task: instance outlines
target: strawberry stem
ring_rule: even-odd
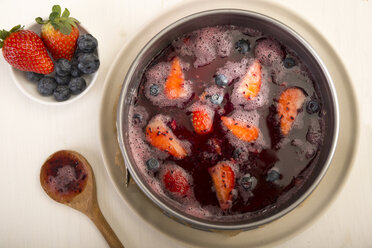
[[[41,17],[37,17],[36,19],[35,17],[35,21],[39,24],[45,24],[49,22],[49,19],[48,21],[44,21]]]

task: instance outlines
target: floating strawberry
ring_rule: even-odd
[[[232,207],[232,200],[233,194],[232,192],[235,186],[235,174],[229,162],[223,161],[208,169],[208,171],[211,177],[216,191],[216,195],[218,199],[220,207],[224,212],[226,210]]]
[[[157,115],[150,121],[146,128],[146,137],[148,142],[153,146],[163,151],[167,152],[173,156],[178,159],[182,159],[188,155],[186,150],[179,139],[175,136],[170,128],[166,126],[163,120],[162,121],[163,115]]]
[[[298,113],[302,108],[306,96],[303,90],[299,88],[293,87],[294,88],[289,88],[282,92],[279,98],[277,109],[277,113],[280,121],[280,128],[282,135],[287,136],[289,133],[296,118]]]
[[[230,117],[222,116],[221,118],[222,122],[227,129],[232,132],[232,134],[241,140],[248,142],[251,142],[256,140],[259,136],[259,129],[253,125],[240,121],[234,120],[234,119]]]
[[[166,96],[170,99],[176,99],[180,98],[188,96],[187,95],[187,91],[184,87],[184,77],[181,66],[180,61],[178,57],[175,57],[172,62],[171,69],[167,79],[165,83],[164,89]]]
[[[70,17],[70,12],[66,8],[61,17],[61,7],[58,5],[53,5],[52,12],[49,16],[49,20],[45,21],[40,17],[38,17],[35,19],[37,23],[42,24],[41,31],[41,37],[52,56],[56,60],[62,58],[66,59],[71,60],[73,56],[76,49],[77,41],[79,34],[79,30],[77,24],[80,22],[74,18]]]
[[[194,110],[192,112],[192,122],[195,132],[199,134],[206,134],[211,132],[213,127],[213,125],[214,111],[209,107],[205,105],[199,105],[201,106],[196,106]]]
[[[262,67],[259,61],[255,60],[246,73],[240,83],[240,85],[237,90],[239,91],[237,92],[243,94],[246,99],[250,100],[256,97],[259,93],[261,87],[262,79],[262,70],[261,72]]]
[[[165,167],[162,171],[161,176],[161,180],[165,189],[174,196],[178,198],[182,198],[188,195],[190,195],[190,188],[191,190],[190,183],[190,177],[184,169],[175,164],[169,164],[165,166]]]
[[[42,41],[39,36],[35,33],[29,30],[23,30],[20,25],[13,27],[10,31],[0,30],[0,48],[2,48],[3,55],[5,59],[9,64],[18,69],[24,71],[29,71],[42,74],[48,74],[54,71],[54,67],[53,62],[49,56],[45,47]]]

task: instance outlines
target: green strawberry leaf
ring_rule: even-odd
[[[60,15],[60,14],[56,12],[52,12],[49,16],[50,21],[53,22],[55,19],[56,21],[56,17],[57,19]]]
[[[41,17],[37,17],[36,19],[35,17],[35,21],[39,24],[45,24],[49,22],[49,20],[44,21]]]
[[[52,9],[52,13],[49,16],[49,20],[46,22],[42,20],[43,19],[39,17],[35,19],[39,24],[44,24],[50,22],[52,25],[54,29],[59,31],[63,34],[65,35],[69,35],[72,31],[72,27],[77,27],[77,25],[76,24],[80,22],[74,18],[70,17],[70,13],[68,9],[66,7],[64,10],[61,17],[61,7],[58,5],[54,5]]]
[[[21,25],[18,25],[14,27],[8,32],[12,33],[17,31],[21,29],[22,29]]]
[[[75,27],[77,27],[76,23],[75,22],[75,21],[70,18],[69,18],[65,21],[68,23],[72,26]]]
[[[0,48],[2,48],[4,43],[3,41],[0,41]]]
[[[70,13],[68,9],[66,7],[64,11],[62,14],[62,19],[64,17],[65,18],[69,17]]]
[[[52,24],[52,25],[55,30],[59,30],[59,23],[58,23],[54,21],[50,23]]]
[[[9,37],[10,32],[9,32],[5,30],[0,30],[0,38],[1,40],[5,40],[8,35]]]
[[[69,17],[69,19],[70,19],[77,24],[80,24],[80,22],[76,19],[72,17]]]
[[[68,23],[60,23],[59,27],[60,27],[59,29],[61,33],[63,33],[65,35],[69,35],[71,33],[72,29],[71,25]]]
[[[0,30],[0,41],[3,42],[10,34],[18,31],[24,28],[24,26],[18,25],[14,27],[9,31],[5,30]]]
[[[61,7],[58,5],[54,5],[52,8],[52,12],[54,12],[58,13],[58,18],[61,14]]]

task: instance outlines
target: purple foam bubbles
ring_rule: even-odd
[[[195,68],[206,65],[210,63],[218,57],[225,57],[229,56],[233,48],[234,43],[232,35],[230,30],[225,27],[215,26],[217,27],[209,27],[199,30],[192,32],[189,36],[180,38],[174,41],[173,45],[177,53],[178,53],[182,56],[191,56],[196,58],[193,64]]]
[[[260,62],[264,65],[269,66],[278,61],[279,62],[283,60],[285,56],[285,53],[280,44],[276,40],[268,38],[263,38],[256,41],[257,42],[254,51],[255,57],[259,59]]]

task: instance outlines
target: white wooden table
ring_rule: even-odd
[[[39,170],[46,157],[57,150],[65,148],[74,149],[85,155],[92,165],[96,176],[99,202],[103,213],[126,247],[185,247],[185,246],[154,229],[128,209],[118,194],[108,176],[100,154],[98,120],[104,80],[112,62],[120,49],[139,28],[153,18],[162,10],[181,3],[183,0],[141,0],[135,1],[123,0],[87,1],[64,0],[59,2],[61,6],[69,8],[72,15],[81,21],[99,40],[101,65],[98,80],[89,93],[72,104],[60,106],[47,106],[34,102],[23,95],[13,83],[8,66],[1,55],[0,64],[0,151],[0,194],[2,198],[0,205],[0,247],[107,247],[106,242],[90,220],[81,214],[49,199],[39,185]],[[340,55],[352,79],[359,102],[361,117],[361,132],[358,153],[351,173],[339,197],[317,221],[303,232],[277,247],[372,247],[372,165],[372,82],[371,78],[372,66],[372,2],[365,0],[315,0],[309,1],[287,0],[275,1],[296,12],[320,31]],[[1,2],[0,29],[9,29],[15,25],[31,23],[36,16],[48,16],[53,3],[45,0],[24,1],[20,0]]]

